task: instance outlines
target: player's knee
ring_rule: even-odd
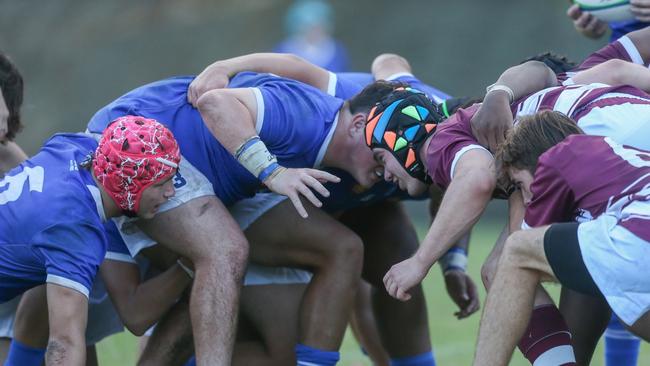
[[[499,266],[512,265],[516,265],[526,259],[528,255],[527,244],[528,236],[526,231],[516,231],[509,236],[504,245],[503,252],[499,261]]]
[[[332,247],[333,250],[329,252],[329,262],[334,262],[337,267],[344,266],[347,268],[355,268],[359,270],[361,269],[363,260],[363,243],[360,237],[353,233],[349,232],[342,235],[335,239],[335,243]]]
[[[482,266],[481,269],[481,278],[485,288],[489,289],[491,283],[496,273],[497,267],[498,258],[493,258],[489,257]]]

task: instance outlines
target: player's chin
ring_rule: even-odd
[[[409,195],[414,197],[417,196],[421,195],[427,191],[427,185],[419,181],[415,181],[408,185],[406,190]]]

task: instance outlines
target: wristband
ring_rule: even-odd
[[[194,279],[194,271],[182,263],[181,259],[177,259],[177,263],[181,268],[189,277],[190,279]]]
[[[258,136],[252,136],[236,149],[234,156],[242,166],[244,166],[247,170],[261,181],[264,181],[275,173],[280,167],[275,156],[269,152],[265,145]]]
[[[459,270],[465,273],[467,265],[467,252],[464,248],[458,247],[452,247],[446,254],[442,256],[439,260],[443,274],[453,270]]]
[[[514,102],[514,93],[511,88],[505,85],[501,84],[496,84],[496,83],[491,85],[486,88],[486,95],[493,91],[498,91],[496,90],[504,91],[507,93],[509,100],[510,104]]]

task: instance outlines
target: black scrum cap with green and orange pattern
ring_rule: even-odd
[[[367,145],[372,148],[382,148],[391,152],[411,176],[423,182],[428,182],[427,175],[418,153],[425,140],[434,132],[436,127],[444,118],[438,107],[423,93],[418,90],[408,87],[399,87],[375,105],[369,113],[365,130]]]

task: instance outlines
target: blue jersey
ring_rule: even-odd
[[[323,209],[329,212],[339,212],[389,199],[424,199],[429,197],[425,194],[419,197],[410,197],[407,192],[400,190],[398,186],[383,180],[368,188],[364,187],[355,181],[349,173],[339,169],[328,169],[326,170],[342,179],[337,184],[329,183],[325,185],[330,192],[330,196],[320,198],[323,204]],[[343,99],[349,99],[357,94],[366,86],[375,81],[371,73],[336,73],[336,96]],[[390,79],[407,83],[412,87],[425,93],[431,99],[438,103],[450,98],[449,95],[435,88],[425,84],[410,74],[403,74]]]
[[[365,87],[375,81],[371,73],[350,72],[336,73],[336,87],[335,96],[342,99],[349,99],[356,95]],[[451,98],[451,96],[440,90],[424,83],[411,74],[403,73],[389,77],[389,80],[400,81],[408,84],[412,87],[425,93],[430,99],[436,103],[440,103],[445,100]]]
[[[252,196],[262,183],[236,161],[232,155],[216,140],[204,123],[198,110],[187,102],[187,90],[194,77],[178,77],[155,82],[136,89],[122,96],[96,113],[88,125],[89,131],[99,133],[115,118],[128,114],[155,119],[167,126],[174,134],[178,142],[183,156],[209,179],[213,186],[215,193],[227,206],[241,199]],[[268,74],[246,72],[236,75],[230,82],[229,88],[253,88],[258,107],[256,129],[271,153],[276,155],[280,164],[286,167],[301,168],[319,166],[333,134],[343,101],[302,83]]]
[[[80,163],[97,148],[97,140],[85,134],[58,134],[48,140],[38,154],[7,173],[0,183],[0,302],[4,302],[35,286],[48,282],[75,289],[88,296],[97,270],[106,252],[107,241],[103,227],[104,214],[100,192],[88,170],[79,167]]]
[[[608,23],[612,31],[610,38],[610,43],[616,41],[621,37],[633,31],[639,30],[647,27],[650,23],[639,21],[634,19],[630,20]]]

